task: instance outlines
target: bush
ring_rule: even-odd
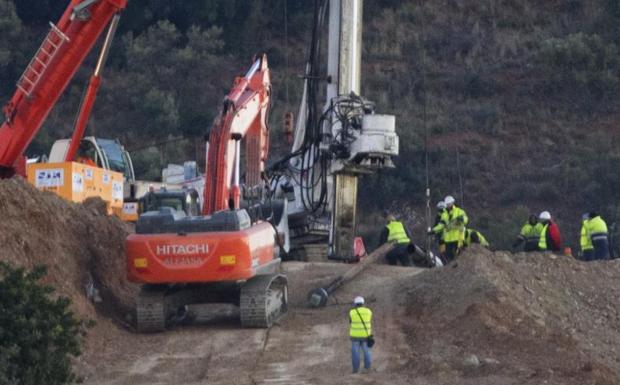
[[[76,319],[69,309],[70,299],[63,297],[52,299],[53,288],[38,282],[46,273],[45,267],[38,267],[27,273],[23,268],[14,268],[4,262],[0,263],[0,385],[37,385],[44,384],[49,385],[66,384],[76,380],[71,367],[71,358],[80,355],[80,334],[82,327],[82,322]]]
[[[618,51],[615,44],[606,42],[598,35],[589,35],[582,33],[576,33],[563,38],[553,38],[543,41],[536,55],[536,60],[546,79],[549,91],[571,91],[575,93],[587,92],[589,94],[600,98],[605,96],[609,93],[616,90],[618,83]]]

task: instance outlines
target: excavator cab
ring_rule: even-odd
[[[194,189],[168,190],[162,187],[161,189],[147,192],[139,201],[139,209],[142,213],[146,212],[161,211],[162,208],[169,208],[177,212],[182,212],[187,216],[192,217],[200,215],[201,211],[200,208],[198,191]]]

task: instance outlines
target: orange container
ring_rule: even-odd
[[[123,206],[123,188],[124,178],[121,173],[106,170],[75,162],[63,162],[61,163],[34,163],[27,166],[28,181],[38,189],[44,191],[51,191],[67,200],[79,203],[90,197],[100,197],[107,205],[108,215],[117,210],[121,211]]]

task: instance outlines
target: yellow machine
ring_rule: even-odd
[[[28,181],[38,189],[44,191],[51,191],[67,200],[79,203],[90,197],[99,197],[106,202],[108,214],[115,214],[123,219],[122,214],[124,210],[123,191],[124,177],[122,173],[74,162],[58,162],[56,163],[34,163],[27,166]]]

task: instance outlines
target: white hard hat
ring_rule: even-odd
[[[364,303],[364,298],[360,296],[356,296],[354,300],[354,304],[359,305],[363,305]]]
[[[541,220],[551,220],[551,216],[549,212],[548,211],[544,211],[540,213],[539,218]]]
[[[453,205],[455,202],[455,198],[450,195],[449,195],[445,197],[444,201],[447,207],[448,206]]]
[[[445,209],[446,207],[446,203],[443,201],[439,201],[437,204],[437,208],[440,209]]]

